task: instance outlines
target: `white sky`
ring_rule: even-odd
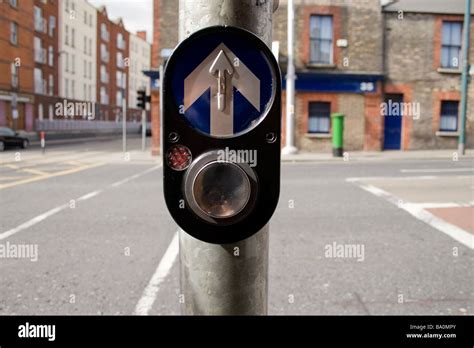
[[[87,0],[93,5],[97,7],[104,5],[106,6],[108,14],[111,19],[115,19],[122,16],[126,29],[130,32],[135,33],[139,30],[147,30],[147,38],[150,43],[152,42],[153,16],[153,0]]]

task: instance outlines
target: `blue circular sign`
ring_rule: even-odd
[[[264,117],[273,100],[275,89],[275,74],[268,47],[257,37],[251,33],[244,30],[227,27],[216,27],[215,31],[207,31],[203,34],[192,36],[179,45],[170,59],[173,63],[167,73],[171,78],[171,85],[172,95],[179,112],[192,127],[212,137],[232,137],[250,130]]]

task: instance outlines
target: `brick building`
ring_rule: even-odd
[[[33,16],[34,6],[33,1],[25,1],[10,0],[0,2],[0,52],[2,52],[0,59],[0,126],[7,126],[16,129],[24,129],[26,123],[29,125],[33,123],[34,90],[34,68],[35,70],[33,39],[34,15]]]
[[[459,99],[460,79],[459,69],[443,68],[440,62],[451,43],[442,39],[443,22],[462,22],[463,0],[401,1],[382,7],[380,0],[295,0],[295,59],[297,79],[295,104],[296,132],[296,146],[303,151],[330,151],[332,138],[330,116],[334,111],[345,113],[344,146],[346,150],[359,150],[456,148],[457,133],[454,129],[454,118],[459,117],[456,103]],[[174,48],[178,42],[178,2],[170,0],[154,0],[154,38],[152,60],[152,67],[157,69],[170,49]],[[279,0],[279,7],[273,17],[273,40],[280,43],[279,61],[284,77],[286,69],[287,0]],[[154,126],[154,152],[158,153],[159,139],[159,94],[156,88],[152,93],[152,119]],[[469,93],[470,107],[469,111],[468,132],[472,129],[473,87],[471,83]],[[403,116],[392,108],[393,104],[403,109]],[[405,15],[403,20],[398,19],[400,9]],[[459,26],[454,24],[452,31],[459,32]],[[474,46],[471,41],[471,53]],[[286,134],[283,128],[282,137]]]
[[[105,7],[101,7],[98,11],[97,20],[98,39],[97,40],[97,75],[98,79],[97,94],[97,100],[99,104],[99,112],[98,119],[103,120],[119,120],[122,107],[122,100],[127,98],[128,86],[128,68],[126,63],[126,59],[128,55],[128,34],[123,25],[123,21],[119,19],[115,21],[110,20]]]
[[[402,0],[384,7],[386,42],[386,97],[411,102],[419,103],[420,118],[402,117],[394,127],[401,127],[401,149],[456,148],[459,134],[459,127],[461,72],[461,58],[464,4],[464,0],[440,1],[419,1],[413,2]],[[467,148],[474,145],[473,131],[474,127],[474,84],[470,82],[468,92],[468,104],[466,128],[467,140]],[[470,65],[474,63],[474,21],[471,15]],[[389,132],[386,127],[385,135]]]
[[[42,120],[48,115],[49,119],[53,119],[54,106],[58,99],[58,78],[59,74],[58,63],[58,30],[57,26],[58,20],[58,4],[57,0],[51,0],[47,1],[39,0],[34,0],[34,59],[35,63],[34,74],[34,81],[35,103],[34,112],[37,119]],[[24,129],[31,132],[34,128],[33,123],[26,122]]]

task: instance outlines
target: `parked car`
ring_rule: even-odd
[[[4,151],[6,148],[11,147],[20,147],[26,149],[29,145],[29,141],[27,138],[20,135],[16,132],[9,128],[5,127],[0,127],[0,151]]]

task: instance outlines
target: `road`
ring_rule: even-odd
[[[326,161],[283,163],[280,202],[271,224],[269,291],[269,314],[474,314],[474,254],[472,240],[474,230],[473,157],[453,162],[452,158],[392,160]],[[0,157],[0,314],[180,314],[179,269],[175,236],[177,228],[167,211],[163,199],[160,160],[140,151],[140,139],[130,139],[128,153],[122,154],[120,140],[52,146],[43,156],[38,148],[5,151]],[[11,253],[23,248],[22,258]]]

